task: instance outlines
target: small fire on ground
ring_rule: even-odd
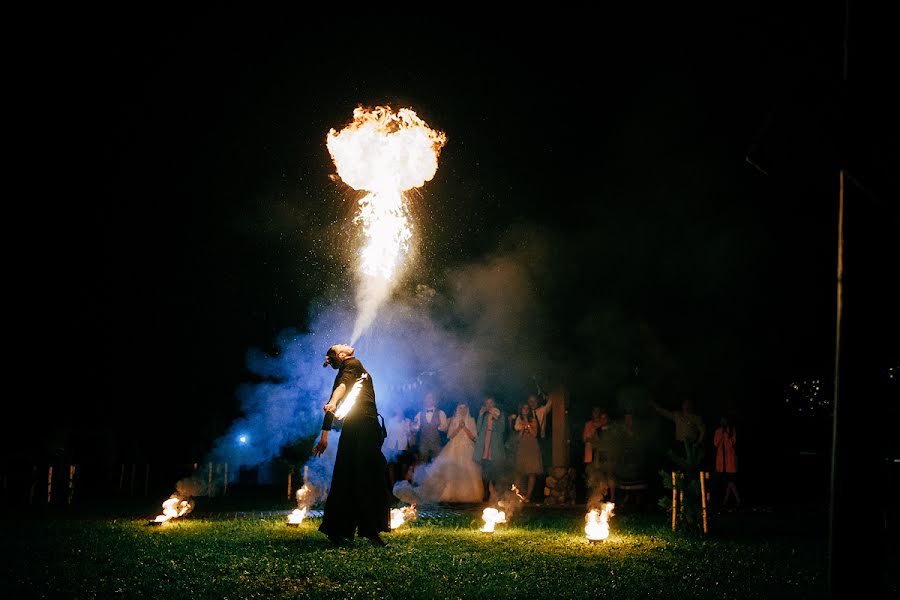
[[[586,516],[585,533],[589,541],[600,541],[604,540],[608,537],[610,532],[608,520],[614,508],[614,503],[609,502],[602,505],[600,510],[594,509],[589,512]]]
[[[480,531],[488,533],[493,533],[495,530],[495,525],[499,523],[506,523],[506,513],[491,507],[484,509],[482,517],[485,523]]]
[[[172,519],[181,517],[187,514],[192,510],[194,505],[192,499],[184,499],[176,494],[174,494],[162,504],[163,508],[163,512],[154,519],[151,523],[160,524],[168,521]]]
[[[394,530],[403,525],[407,521],[417,519],[417,513],[415,504],[409,506],[400,508],[391,509],[390,514],[390,529]]]

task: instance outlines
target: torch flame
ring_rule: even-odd
[[[288,524],[293,525],[300,525],[306,516],[309,508],[315,498],[316,493],[315,488],[307,483],[305,483],[297,491],[295,495],[296,497],[298,508],[294,510],[288,517]],[[305,467],[304,473],[307,472]]]
[[[480,531],[484,532],[493,533],[495,529],[495,524],[500,523],[506,523],[506,513],[493,508],[484,509],[482,518],[486,522]]]
[[[609,527],[608,520],[615,505],[611,503],[604,503],[600,511],[593,509],[586,516],[585,534],[589,540],[605,540],[609,535]]]
[[[302,523],[305,517],[307,512],[307,507],[302,507],[294,510],[288,517],[288,523],[294,525],[298,525]]]
[[[183,499],[176,494],[174,494],[162,504],[163,508],[163,513],[157,516],[153,521],[160,523],[168,521],[171,519],[181,517],[191,511],[193,507],[193,503],[188,499]]]
[[[354,120],[339,132],[331,129],[326,137],[327,146],[340,178],[353,189],[371,192],[359,201],[360,211],[354,222],[362,223],[366,243],[360,254],[359,275],[362,282],[357,298],[360,312],[351,340],[352,344],[373,319],[378,307],[390,291],[393,279],[408,251],[412,234],[407,217],[408,211],[402,192],[422,186],[436,175],[438,154],[448,138],[443,132],[433,130],[409,108],[401,108],[396,113],[389,107],[377,107],[370,109],[359,107],[353,111]]]
[[[362,387],[363,383],[368,377],[368,373],[363,373],[361,377],[356,381],[350,390],[343,399],[340,405],[335,412],[335,418],[340,420],[344,419],[353,407]]]
[[[393,530],[398,528],[404,524],[408,520],[414,520],[417,518],[417,514],[415,504],[397,509],[391,509],[390,514],[391,518],[390,523],[390,529]]]

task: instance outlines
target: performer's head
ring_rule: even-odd
[[[341,364],[348,358],[353,357],[354,353],[354,348],[345,344],[337,344],[330,347],[327,351],[323,365],[323,367],[332,366],[332,368],[336,369],[340,368]]]

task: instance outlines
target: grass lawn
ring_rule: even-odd
[[[591,545],[583,535],[583,511],[526,509],[492,535],[480,533],[480,512],[431,519],[421,518],[383,537],[389,546],[377,549],[361,538],[348,547],[333,548],[317,529],[319,519],[308,519],[298,528],[291,528],[279,517],[189,518],[159,527],[146,527],[146,519],[40,515],[0,521],[0,544],[4,597],[129,598],[250,598],[262,597],[407,598],[811,598],[824,594],[826,563],[826,521],[823,515],[752,512],[722,515],[715,523],[716,533],[705,538],[671,533],[664,513],[618,514],[611,519],[612,534],[606,542]]]

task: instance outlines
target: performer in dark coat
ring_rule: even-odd
[[[386,460],[381,451],[383,440],[383,430],[377,418],[377,409],[372,379],[359,360],[353,356],[353,347],[338,344],[328,349],[324,365],[338,370],[329,402],[323,407],[325,411],[321,437],[312,453],[321,455],[327,447],[328,434],[336,413],[343,418],[342,433],[339,440],[330,490],[325,504],[323,520],[319,529],[335,543],[353,539],[356,532],[376,545],[385,545],[378,532],[389,532],[390,492]]]

